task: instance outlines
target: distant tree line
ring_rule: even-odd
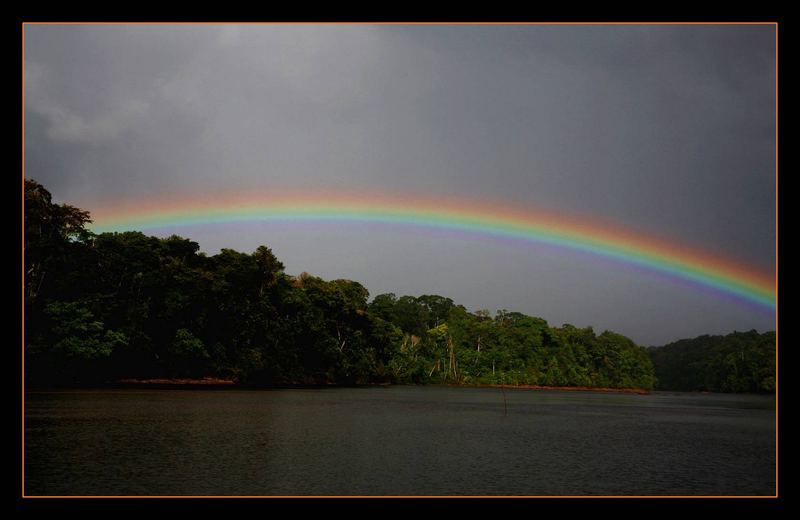
[[[775,351],[776,339],[774,331],[762,333],[752,330],[748,332],[735,332],[724,336],[718,335],[713,336],[705,335],[690,339],[685,339],[660,347],[650,347],[649,352],[654,365],[657,381],[656,389],[685,391],[740,392],[773,392],[775,388]]]
[[[470,312],[450,299],[435,295],[412,296],[378,295],[370,303],[367,288],[354,280],[324,280],[306,273],[291,277],[269,248],[262,246],[250,255],[225,248],[211,257],[199,251],[198,243],[178,236],[159,238],[134,232],[92,234],[85,226],[91,222],[89,213],[73,206],[53,203],[49,192],[35,180],[25,180],[25,338],[26,380],[35,385],[108,382],[126,378],[193,378],[211,376],[258,384],[450,383],[455,384],[518,384],[652,389],[656,378],[648,351],[620,334],[570,326],[550,327],[545,320],[502,309],[493,316],[487,311]],[[738,382],[731,389],[754,389]],[[667,384],[678,381],[665,371]]]

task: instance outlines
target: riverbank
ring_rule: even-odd
[[[169,379],[165,378],[155,379],[125,379],[115,382],[113,386],[136,387],[140,386],[147,387],[222,387],[259,388],[319,388],[342,387],[379,387],[393,386],[388,383],[356,384],[348,385],[326,384],[297,384],[263,385],[241,384],[233,380],[207,377],[200,379]],[[438,386],[476,388],[493,388],[546,391],[572,391],[618,393],[645,395],[650,393],[648,389],[634,388],[619,388],[572,386],[520,385],[474,384],[431,384],[419,386]]]
[[[77,384],[63,384],[53,385],[52,388],[142,388],[165,389],[171,388],[190,389],[300,389],[323,388],[357,388],[403,386],[457,387],[464,388],[494,388],[514,390],[556,391],[618,393],[644,395],[649,395],[651,391],[639,388],[619,388],[570,386],[475,384],[433,384],[409,385],[385,383],[361,383],[357,384],[311,383],[256,384],[250,383],[241,383],[236,380],[212,377],[202,378],[164,378],[142,379],[129,378],[101,383]],[[29,390],[40,389],[47,389],[48,385],[33,385]]]
[[[639,388],[617,388],[595,387],[573,386],[575,387],[561,386],[520,385],[473,385],[476,386],[484,386],[516,389],[550,391],[570,391],[620,393],[646,395],[652,393],[648,390]]]

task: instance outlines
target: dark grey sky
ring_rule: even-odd
[[[421,26],[321,25],[25,26],[25,175],[43,182],[57,199],[89,209],[110,198],[141,198],[153,193],[212,193],[221,189],[261,190],[273,188],[398,190],[489,198],[560,211],[597,216],[774,272],[775,27],[771,26]],[[699,334],[774,328],[774,317],[710,294],[618,265],[536,248],[363,228],[299,227],[252,225],[161,230],[194,238],[210,254],[225,246],[249,252],[262,243],[270,245],[292,274],[305,270],[329,278],[347,277],[363,282],[372,293],[444,294],[473,310],[505,308],[542,316],[556,326],[565,322],[619,331],[646,345]]]

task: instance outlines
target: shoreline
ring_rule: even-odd
[[[466,388],[496,388],[516,390],[556,391],[619,393],[643,395],[649,395],[651,391],[639,388],[617,388],[573,386],[518,385],[483,384],[406,384],[376,383],[344,384],[320,383],[250,384],[240,383],[234,380],[211,377],[204,378],[163,378],[143,379],[127,378],[111,382],[79,385],[56,385],[31,388],[33,390],[80,388],[124,388],[177,389],[306,389],[333,388],[365,388],[399,386],[420,386]]]
[[[653,393],[672,393],[706,395],[773,395],[767,394],[744,392],[736,393],[701,391],[690,391],[659,389],[648,390],[640,388],[617,388],[573,386],[475,384],[412,384],[366,383],[343,384],[321,383],[245,384],[229,379],[208,377],[199,379],[182,378],[125,379],[100,383],[39,385],[27,385],[25,392],[31,392],[57,390],[104,389],[217,390],[276,390],[299,389],[352,388],[383,388],[395,386],[472,388],[494,388],[515,390],[612,393],[635,395],[649,395]]]
[[[200,379],[151,379],[145,380],[131,379],[119,380],[114,384],[123,385],[146,386],[222,386],[248,388],[313,388],[344,387],[374,387],[397,386],[412,386],[410,385],[395,385],[388,383],[342,384],[282,384],[274,385],[240,384],[233,380],[229,380],[209,377]],[[620,388],[572,386],[519,385],[483,384],[425,384],[416,386],[434,386],[473,388],[495,388],[529,390],[550,391],[572,391],[618,393],[624,393],[646,395],[651,391],[640,388]]]

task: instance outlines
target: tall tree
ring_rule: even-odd
[[[58,268],[68,259],[72,240],[85,241],[91,234],[84,226],[91,221],[89,213],[70,205],[53,203],[51,193],[33,179],[25,179],[24,188],[24,240],[26,297],[35,297],[39,294],[49,271],[54,267]]]

